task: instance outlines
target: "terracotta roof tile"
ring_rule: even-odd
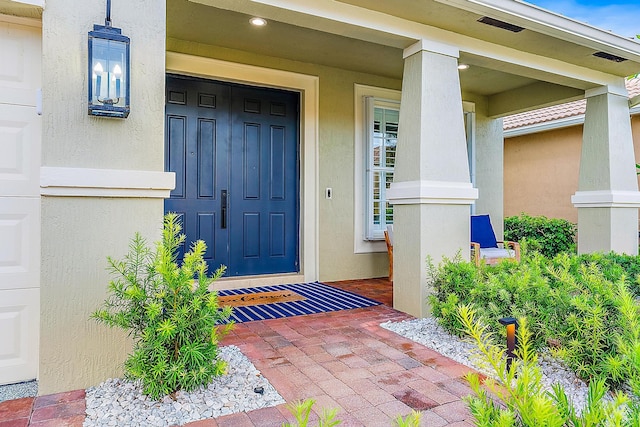
[[[586,99],[576,101],[530,111],[506,117],[503,120],[504,129],[507,130],[548,122],[556,120],[578,116],[584,114],[586,109]],[[640,94],[640,78],[635,78],[627,80],[626,85],[630,98]]]

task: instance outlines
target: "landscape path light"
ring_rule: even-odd
[[[517,320],[513,317],[506,317],[499,319],[499,323],[506,327],[507,341],[507,373],[510,369],[515,356],[516,338]]]

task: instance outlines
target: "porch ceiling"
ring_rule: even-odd
[[[167,5],[167,37],[228,48],[273,57],[308,63],[318,64],[398,79],[402,79],[403,65],[402,53],[404,48],[414,43],[413,39],[388,35],[373,37],[379,42],[371,42],[356,38],[280,22],[271,18],[265,28],[254,28],[249,23],[249,18],[260,14],[249,14],[205,5],[188,0],[168,0]],[[489,68],[470,55],[463,54],[460,61],[476,65],[461,73],[461,85],[463,91],[485,95],[492,95],[535,83],[535,79]]]
[[[534,62],[524,65],[461,50],[459,62],[471,64],[471,68],[460,73],[462,92],[494,97],[498,106],[491,115],[499,116],[576,99],[585,90],[598,85],[578,74],[564,75],[561,70],[566,62],[599,77],[608,75],[621,76],[640,71],[640,57],[620,63],[593,57],[594,49],[541,32],[528,29],[519,33],[513,33],[476,22],[483,15],[447,4],[458,0],[397,0],[391,1],[369,0],[314,0],[313,6],[318,8],[318,14],[309,11],[309,2],[294,0],[167,0],[167,37],[271,57],[328,66],[401,79],[403,67],[402,51],[416,41],[420,32],[440,31],[439,35],[463,36],[504,47],[511,52],[524,52],[539,61],[547,58],[554,64],[547,70],[536,67]],[[248,23],[251,16],[261,16],[268,20],[267,27],[255,28]],[[534,99],[529,96],[543,89],[549,93],[545,96]],[[514,94],[521,96],[518,103],[505,102]],[[342,21],[340,14],[345,10],[353,16]],[[359,7],[366,17],[358,21]]]
[[[261,28],[253,27],[248,20],[254,16],[265,16],[261,14],[248,14],[209,6],[186,0],[167,0],[167,36],[173,38],[233,49],[261,55],[370,73],[401,79],[403,66],[402,49],[395,46],[389,46],[281,22],[268,17],[268,25]],[[407,46],[412,42],[408,39],[401,42]]]

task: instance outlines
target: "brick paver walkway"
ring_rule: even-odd
[[[389,320],[398,321],[412,318],[385,305],[376,307],[238,324],[232,333],[223,340],[223,345],[237,345],[288,402],[312,398],[317,401],[314,409],[319,412],[324,408],[337,408],[341,426],[391,426],[394,418],[407,415],[414,409],[422,411],[422,426],[470,427],[474,424],[461,397],[471,394],[463,376],[469,369],[423,346],[380,327],[380,323]],[[49,426],[81,426],[84,419],[84,390],[79,390],[61,394],[21,399],[0,403],[0,427]],[[189,423],[188,427],[262,427],[279,426],[294,419],[283,404],[279,406]],[[384,279],[338,282],[330,284],[391,304],[391,285]]]

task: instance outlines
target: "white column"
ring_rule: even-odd
[[[628,95],[623,83],[618,86],[606,86],[586,91],[587,105],[583,137],[578,191],[572,198],[572,202],[578,209],[578,253],[584,253],[600,251],[606,252],[610,251],[638,255],[638,207],[640,207],[640,195],[638,191],[633,144],[629,113]]]
[[[458,50],[450,46],[423,40],[404,50],[405,62],[394,182],[389,191],[389,199],[394,205],[394,307],[417,317],[429,316],[426,263],[429,256],[436,265],[444,256],[453,257],[459,252],[468,260],[470,236],[470,206],[477,197],[477,191],[470,183],[461,95],[457,66]]]
[[[476,113],[475,143],[476,149],[476,177],[475,184],[479,192],[480,196],[475,205],[475,214],[489,214],[498,240],[502,240],[503,236],[504,220],[504,152],[503,123],[502,119],[490,119],[481,110],[477,108]]]

